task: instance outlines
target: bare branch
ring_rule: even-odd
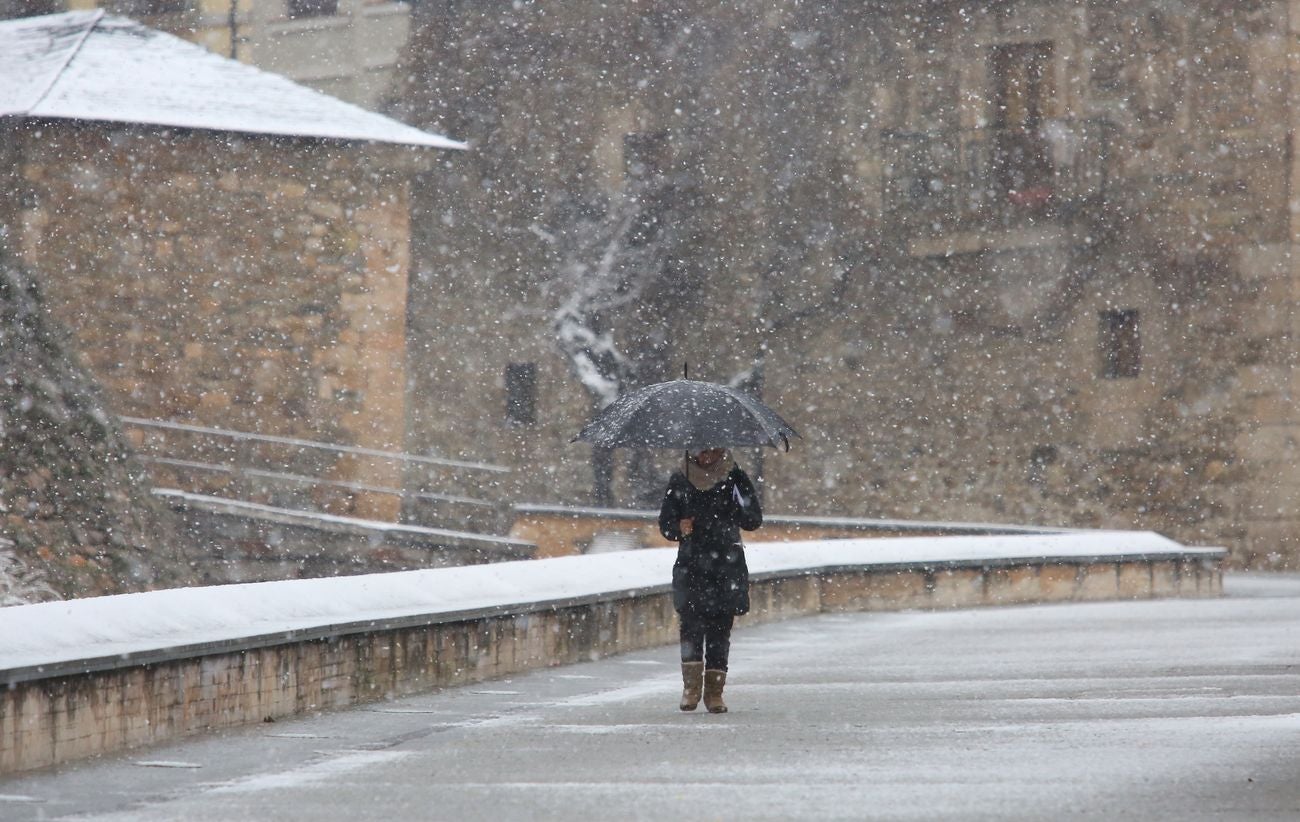
[[[638,304],[649,286],[662,274],[665,253],[663,238],[652,238],[647,242],[637,242],[637,233],[647,215],[647,205],[660,195],[662,187],[641,184],[616,200],[610,209],[596,219],[579,222],[559,232],[547,231],[538,226],[531,231],[551,246],[557,257],[555,285],[568,291],[552,315],[551,327],[558,351],[566,358],[574,375],[599,405],[607,405],[637,380],[637,364],[620,350],[612,332],[603,326],[609,314]]]

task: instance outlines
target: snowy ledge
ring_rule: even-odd
[[[20,682],[330,637],[504,615],[518,615],[666,591],[675,553],[671,548],[642,550],[381,574],[188,588],[0,608],[0,682]],[[1227,553],[1219,548],[1189,548],[1150,532],[1096,531],[1058,534],[830,540],[747,545],[751,578],[759,580],[841,571],[892,571],[1006,567],[1033,564],[1086,564],[1161,560],[1218,561]]]

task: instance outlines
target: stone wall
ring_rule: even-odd
[[[632,186],[625,138],[663,135],[662,184],[646,207],[643,236],[663,245],[661,277],[590,320],[642,364],[641,379],[674,377],[685,360],[702,378],[728,380],[761,370],[764,393],[806,436],[780,458],[739,455],[755,474],[760,459],[769,511],[1154,529],[1187,541],[1229,545],[1239,566],[1290,568],[1300,563],[1300,434],[1294,409],[1294,208],[1294,17],[1283,0],[1109,3],[1021,0],[1001,4],[933,3],[777,3],[769,8],[590,3],[496,9],[437,2],[414,6],[400,105],[414,121],[472,140],[474,151],[437,159],[411,196],[417,260],[408,264],[406,165],[367,162],[367,150],[311,143],[66,124],[5,125],[0,170],[16,195],[0,203],[0,224],[51,291],[116,411],[505,463],[515,468],[502,497],[571,504],[591,502],[591,453],[569,442],[594,405],[554,346],[553,322],[576,229],[615,209]],[[1050,179],[1008,190],[996,163],[1008,88],[1039,88],[1032,158],[1051,169]],[[1106,377],[1100,321],[1110,311],[1138,312],[1140,362],[1134,374]],[[677,457],[666,453],[638,473],[619,455],[613,504],[644,505]],[[505,373],[511,362],[537,364],[536,423],[507,420]],[[394,468],[349,461],[304,467],[387,487],[398,481]],[[394,516],[393,496],[340,500],[338,512]]]
[[[171,512],[150,496],[147,475],[106,407],[102,389],[82,367],[68,345],[67,332],[47,316],[43,293],[36,281],[12,261],[0,236],[0,608],[40,600],[121,593],[187,584],[195,579],[189,563],[193,557]]]
[[[181,654],[149,664],[122,662],[115,668],[89,673],[7,672],[8,687],[0,692],[0,774],[31,769],[131,747],[160,743],[192,734],[500,677],[535,668],[572,663],[637,649],[670,644],[678,638],[670,594],[661,588],[605,597],[588,603],[515,605],[513,611],[418,624],[375,624],[303,641],[263,640],[238,650],[197,655]],[[1092,601],[1173,596],[1220,596],[1222,582],[1217,558],[1182,557],[1106,559],[989,564],[980,562],[845,569],[758,575],[752,579],[752,612],[739,621],[739,626],[823,612],[963,607],[1058,601]]]
[[[91,372],[103,382],[114,413],[401,451],[404,431],[406,289],[409,264],[407,178],[423,161],[419,152],[319,142],[100,124],[23,122],[6,133],[8,171],[18,183],[17,207],[0,216],[18,255],[47,290],[50,314],[70,328]],[[331,458],[320,465],[286,466],[304,473],[388,487],[401,485],[400,469],[391,462]],[[342,513],[393,519],[399,505],[393,496],[357,494]]]
[[[520,7],[502,17],[472,7],[428,3],[416,9],[411,54],[411,112],[476,144],[416,194],[417,277],[411,316],[412,444],[468,454],[488,443],[495,459],[519,467],[516,498],[578,505],[592,500],[589,450],[569,443],[594,404],[557,351],[551,321],[566,293],[566,239],[628,195],[624,136],[665,134],[665,213],[657,227],[667,261],[651,288],[591,319],[642,366],[645,380],[676,377],[684,360],[700,378],[728,381],[761,366],[765,396],[805,435],[788,455],[763,460],[767,509],[815,514],[1154,529],[1188,542],[1230,545],[1234,563],[1253,567],[1300,568],[1300,487],[1293,393],[1295,298],[1292,131],[1295,46],[1288,2],[1109,3],[1021,0],[990,4],[797,3],[750,7],[567,4],[563,9]],[[507,421],[504,373],[509,362],[537,363],[537,423]],[[1138,361],[1131,373],[1107,371],[1105,312],[1136,312]],[[655,493],[619,456],[614,505],[638,506]],[[1010,97],[1035,108],[1033,129],[1001,127]],[[677,456],[664,454],[655,465],[660,483]],[[1014,182],[1038,167],[1042,180]],[[476,89],[467,99],[442,90]]]

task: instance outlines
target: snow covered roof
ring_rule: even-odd
[[[466,144],[412,127],[297,84],[287,79],[212,53],[202,47],[123,18],[92,10],[0,21],[0,115],[119,122],[246,133],[376,142],[461,150]]]

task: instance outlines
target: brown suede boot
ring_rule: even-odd
[[[704,662],[682,662],[682,673],[684,686],[679,707],[683,711],[694,711],[700,702],[703,687],[704,667]]]
[[[704,687],[703,700],[709,713],[724,713],[728,710],[722,698],[727,672],[719,670],[705,670],[704,675]]]

